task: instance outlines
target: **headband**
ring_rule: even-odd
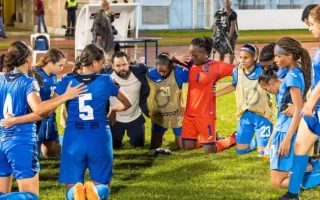
[[[274,49],[274,54],[279,54],[286,55],[290,53],[278,45],[276,45]]]
[[[253,54],[254,56],[256,53],[254,51],[249,48],[245,47],[242,47],[240,50],[240,51],[243,50],[247,51]]]

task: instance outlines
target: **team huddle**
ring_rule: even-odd
[[[23,199],[34,200],[39,199],[39,151],[45,156],[56,156],[55,148],[59,145],[55,109],[61,105],[62,119],[65,125],[60,164],[59,182],[66,185],[66,200],[86,200],[107,199],[110,195],[113,159],[113,148],[121,148],[124,131],[126,129],[132,146],[144,146],[144,118],[142,114],[151,119],[152,127],[151,148],[163,154],[169,153],[162,149],[163,135],[168,128],[172,128],[179,148],[186,150],[191,150],[201,147],[208,153],[217,153],[235,145],[237,154],[245,154],[257,149],[259,156],[270,160],[271,184],[277,188],[287,188],[288,192],[279,200],[299,200],[300,188],[312,188],[320,184],[320,163],[315,156],[319,153],[317,141],[320,135],[320,48],[312,61],[309,54],[298,41],[290,37],[282,37],[277,41],[266,46],[260,51],[254,44],[245,44],[240,50],[240,62],[237,66],[230,64],[211,60],[213,42],[212,38],[202,37],[192,39],[189,49],[189,56],[172,55],[163,52],[157,57],[156,66],[148,69],[144,64],[129,66],[128,56],[123,52],[115,52],[111,58],[111,67],[105,66],[105,53],[102,48],[94,44],[87,45],[77,59],[73,71],[65,75],[58,82],[57,75],[62,69],[66,59],[62,51],[51,48],[34,68],[31,64],[32,48],[22,41],[17,41],[11,44],[4,58],[4,67],[0,76],[0,117],[1,121],[0,144],[0,200]],[[235,91],[236,101],[236,117],[238,121],[238,129],[227,138],[220,138],[216,133],[216,98]],[[309,6],[305,19],[314,37],[320,39],[320,5]],[[232,76],[232,83],[218,91],[214,90],[217,81],[227,76]],[[17,180],[19,192],[11,192],[12,176]],[[182,90],[183,83],[189,83],[186,103]],[[90,180],[84,183],[84,174],[88,168]],[[272,94],[275,94],[276,106],[271,102]],[[274,120],[274,106],[278,111]],[[133,88],[145,88],[137,91]]]

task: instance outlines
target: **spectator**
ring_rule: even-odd
[[[75,27],[76,19],[76,11],[78,7],[78,3],[77,0],[67,0],[65,6],[66,11],[67,9],[67,31],[65,35],[66,36],[74,36]]]
[[[4,27],[2,16],[2,7],[3,9],[2,4],[2,0],[0,0],[0,24],[1,34],[2,38],[7,38],[6,33]]]
[[[36,9],[35,13],[37,17],[38,15],[38,25],[37,32],[40,33],[41,33],[41,25],[42,23],[45,33],[48,33],[44,18],[44,13],[45,15],[44,8],[43,0],[37,0],[36,5]]]
[[[107,0],[102,0],[101,4],[102,8],[102,9],[95,14],[92,30],[91,30],[93,35],[94,43],[100,46],[104,49],[106,54],[109,56],[113,55],[114,51],[114,39],[112,27],[111,25],[113,16],[110,11],[109,13],[108,11],[111,6]]]

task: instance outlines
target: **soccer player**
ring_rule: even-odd
[[[4,61],[4,65],[10,72],[0,76],[0,82],[1,86],[0,93],[0,119],[6,119],[8,113],[15,116],[26,116],[30,119],[30,115],[37,116],[48,117],[50,112],[64,102],[77,96],[86,90],[81,85],[71,88],[69,83],[65,92],[58,98],[52,100],[41,102],[38,83],[34,79],[27,76],[31,72],[32,54],[32,50],[27,44],[21,41],[16,41],[10,45]],[[39,193],[39,165],[35,123],[29,121],[29,123],[19,124],[10,128],[5,128],[6,124],[2,124],[0,135],[1,146],[0,147],[0,199],[11,200],[20,199],[37,200]],[[12,174],[17,180],[20,193],[16,192],[10,193],[11,190]],[[34,112],[33,114],[25,115],[31,111],[29,108]],[[36,122],[36,118],[32,119]]]
[[[279,188],[287,188],[289,179],[289,168],[290,170],[292,165],[293,149],[294,141],[296,137],[295,133],[291,141],[291,145],[288,156],[279,156],[278,153],[280,141],[286,140],[286,135],[295,117],[287,116],[282,112],[281,106],[279,106],[278,110],[276,127],[276,131],[272,135],[269,142],[273,143],[272,144],[271,149],[271,160],[270,164],[271,172],[271,182],[274,187]],[[291,92],[290,88],[298,88],[301,92],[301,98],[302,96],[302,92],[306,89],[302,87],[305,85],[302,71],[300,67],[295,67],[293,68],[289,65],[290,70],[286,78],[283,80],[280,79],[275,72],[271,69],[264,70],[259,79],[259,83],[262,88],[269,92],[277,95],[276,99],[278,104],[283,105],[288,103],[289,101],[291,104],[293,99],[297,100],[297,98],[292,98]],[[320,165],[318,160],[310,159],[310,164],[308,167],[307,171],[312,171],[309,173],[305,173],[304,181],[301,186],[308,189],[319,185],[317,180],[320,173],[319,169]],[[293,106],[298,107],[297,104],[293,104]],[[300,98],[298,101],[302,101]]]
[[[279,40],[276,45],[274,50],[275,54],[275,61],[279,68],[288,68],[288,72],[282,83],[269,69],[269,73],[264,73],[260,76],[259,81],[260,85],[263,89],[276,95],[278,107],[276,128],[272,138],[272,142],[270,152],[271,183],[274,187],[281,188],[288,188],[289,172],[292,165],[293,147],[296,137],[296,133],[301,117],[299,113],[303,104],[303,97],[306,93],[306,86],[308,86],[308,79],[310,84],[310,74],[304,77],[303,71],[310,67],[310,57],[308,57],[308,53],[301,45],[298,41],[288,37],[284,37]],[[294,112],[292,118],[283,114],[284,106],[289,103],[293,104],[294,108]],[[298,58],[302,58],[301,68],[298,63]]]
[[[213,40],[207,37],[201,37],[193,39],[189,48],[189,53],[193,61],[193,65],[189,70],[189,82],[187,100],[186,108],[182,124],[182,145],[185,150],[193,150],[197,145],[198,136],[200,136],[200,141],[203,145],[204,151],[208,153],[214,153],[219,152],[235,144],[235,136],[234,134],[229,138],[216,141],[216,98],[212,91],[213,87],[219,79],[227,76],[231,76],[234,65],[222,62],[216,62],[209,59],[211,55]]]
[[[269,97],[266,91],[263,90],[259,87],[258,78],[263,71],[262,66],[256,63],[258,56],[258,50],[253,44],[245,44],[240,50],[240,65],[233,70],[233,79],[232,84],[217,92],[216,95],[218,97],[229,93],[235,91],[237,108],[236,115],[238,122],[236,141],[236,151],[239,155],[248,153],[257,147],[259,154],[266,146],[272,132],[272,117],[273,119],[272,105]],[[256,138],[253,137],[256,132]]]
[[[41,76],[43,80],[43,84],[40,88],[40,96],[42,101],[49,100],[53,95],[57,82],[57,73],[63,70],[63,67],[66,61],[66,59],[62,51],[55,48],[50,48],[42,59],[37,63],[35,69]],[[58,132],[56,122],[56,116],[55,112],[49,117],[43,120],[39,123],[41,124],[38,131],[38,140],[39,150],[41,150],[44,156],[48,156],[53,157],[55,156],[55,151],[56,143],[59,142],[58,137]]]
[[[306,74],[308,73],[311,74],[311,95],[307,102],[302,109],[301,114],[304,115],[299,125],[297,137],[294,148],[293,164],[292,165],[290,178],[288,192],[278,200],[300,200],[300,197],[298,195],[300,191],[300,186],[302,182],[307,166],[308,161],[308,157],[307,153],[310,147],[318,140],[320,133],[320,124],[319,120],[320,116],[320,105],[319,101],[320,87],[319,83],[320,77],[320,49],[316,53],[312,63],[312,67],[308,66],[312,69],[303,72]],[[320,39],[320,6],[318,6],[313,9],[310,12],[308,20],[310,25],[309,29],[314,37]]]
[[[148,106],[150,114],[149,115],[151,119],[152,125],[151,148],[152,149],[160,148],[162,146],[163,138],[164,133],[166,132],[168,128],[172,128],[175,135],[175,140],[178,147],[182,148],[181,132],[182,120],[185,109],[185,100],[183,96],[182,89],[183,83],[188,82],[188,70],[182,67],[178,66],[173,66],[173,63],[168,53],[161,53],[157,58],[156,62],[156,66],[148,70],[147,74],[147,78],[150,89],[150,94],[148,98]]]
[[[68,115],[63,142],[62,154],[60,167],[59,182],[65,183],[67,188],[66,197],[69,200],[84,200],[86,195],[88,200],[95,199],[100,199],[104,200],[109,196],[112,173],[113,152],[112,147],[112,138],[106,115],[106,104],[109,100],[110,96],[116,96],[121,103],[111,108],[112,111],[122,111],[128,109],[131,105],[128,99],[117,84],[113,81],[110,75],[99,74],[104,66],[105,57],[104,56],[104,50],[94,44],[91,44],[86,46],[80,56],[80,61],[82,68],[82,74],[71,74],[66,76],[59,82],[55,91],[54,99],[65,92],[67,83],[71,81],[75,84],[80,83],[84,83],[87,87],[88,91],[78,98],[66,102]],[[88,167],[91,180],[83,185],[85,171]]]

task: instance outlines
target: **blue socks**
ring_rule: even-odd
[[[11,193],[10,193],[0,196],[0,200],[18,200],[16,199],[23,200],[37,200],[40,198],[37,195],[29,192],[13,192]]]
[[[241,150],[237,149],[236,148],[236,153],[240,155],[248,153],[255,149],[257,145],[257,141],[256,138],[253,138],[249,146],[249,148]]]
[[[70,187],[66,192],[66,199],[69,200],[74,200],[74,194],[73,196],[74,186]]]
[[[290,178],[288,192],[292,194],[298,194],[300,191],[300,187],[305,173],[307,168],[308,162],[308,155],[294,155]]]
[[[100,184],[95,186],[98,192],[98,194],[101,200],[105,200],[109,197],[110,193],[110,188],[106,185]]]

